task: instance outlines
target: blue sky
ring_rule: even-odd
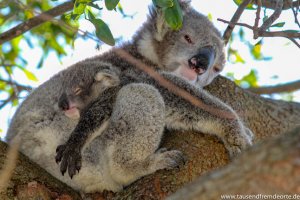
[[[233,47],[237,49],[246,62],[245,64],[237,64],[227,63],[225,69],[222,73],[224,75],[229,72],[233,72],[236,78],[240,78],[249,73],[252,68],[257,69],[260,85],[271,85],[288,82],[299,79],[300,75],[300,65],[299,63],[300,49],[286,39],[282,38],[265,38],[262,51],[265,56],[272,57],[271,61],[256,61],[252,58],[246,45],[239,41],[233,43]],[[31,85],[35,87],[47,80],[54,74],[66,67],[87,57],[99,54],[109,49],[109,47],[105,45],[102,46],[100,51],[95,49],[96,43],[91,40],[85,40],[78,38],[75,42],[75,50],[67,48],[68,55],[59,62],[55,54],[51,52],[41,71],[35,68],[43,51],[37,48],[29,49],[25,43],[22,46],[22,56],[28,60],[28,69],[34,72],[40,81],[37,82],[28,81],[22,72],[16,72],[15,76],[17,80],[22,80],[23,83]],[[126,13],[133,14],[133,18],[122,18],[122,16],[114,11],[109,12],[107,11],[103,12],[102,19],[108,23],[115,37],[122,37],[124,41],[129,40],[138,28],[146,19],[146,14],[148,11],[148,6],[152,0],[121,0],[122,5]],[[227,25],[216,20],[218,17],[229,21],[237,7],[232,0],[194,0],[192,3],[193,7],[205,15],[210,14],[216,27],[223,33]],[[7,125],[15,110],[8,106],[0,111],[0,127],[3,131],[0,134],[3,138],[7,129]],[[277,22],[288,21],[285,25],[284,29],[295,29],[292,11],[285,11]],[[252,24],[254,23],[255,11],[245,11],[241,19],[241,22]],[[82,20],[80,28],[93,33],[93,27],[89,22]],[[251,43],[255,44],[258,40],[253,40],[251,32],[245,29],[245,36]],[[294,101],[300,102],[300,91],[294,93]],[[38,42],[33,40],[33,43]],[[239,28],[234,31],[237,32]]]

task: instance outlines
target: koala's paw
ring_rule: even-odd
[[[68,173],[71,178],[76,174],[76,169],[78,173],[81,168],[81,154],[80,147],[70,144],[65,144],[63,145],[59,145],[56,150],[56,154],[57,153],[55,158],[57,163],[61,162],[60,166],[60,170],[63,176],[68,169]]]
[[[158,150],[157,150],[155,154],[156,156],[156,165],[157,169],[172,169],[184,165],[186,161],[186,159],[181,151],[176,150],[172,150],[168,151],[166,148],[162,148]]]
[[[235,157],[237,155],[243,151],[245,149],[253,144],[253,133],[248,129],[246,129],[250,131],[251,132],[245,132],[237,134],[232,134],[232,133],[227,135],[226,138],[225,146],[228,151],[231,158]]]

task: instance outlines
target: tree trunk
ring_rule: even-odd
[[[216,137],[207,134],[186,132],[167,132],[163,140],[162,146],[172,149],[180,150],[186,155],[188,162],[179,169],[169,170],[161,170],[153,174],[140,179],[129,186],[119,193],[106,192],[91,196],[100,199],[163,199],[167,196],[173,193],[187,183],[191,182],[204,173],[208,172],[226,165],[229,163],[228,155],[224,146]],[[246,124],[254,133],[256,138],[254,142],[257,142],[275,135],[279,135],[294,128],[299,124],[300,114],[300,104],[267,99],[251,93],[236,86],[233,82],[219,76],[207,89],[213,94],[218,97],[231,106],[237,111]],[[256,157],[254,152],[258,153],[258,148],[268,149],[269,142],[266,147],[256,147],[249,152],[253,158],[249,160],[249,166],[255,166],[255,162],[263,158]],[[233,187],[239,184],[239,177],[237,177],[229,183],[224,186]],[[233,169],[244,160],[246,156],[242,156],[240,161],[235,161],[230,165]],[[267,178],[277,178],[272,176],[272,173],[266,173],[261,179],[267,176]],[[296,175],[287,174],[288,178],[292,180],[296,179]],[[280,155],[287,154],[294,151],[282,151],[277,153]],[[268,164],[272,165],[271,160],[264,160]],[[30,178],[20,184],[26,183],[26,181],[34,180],[34,178]],[[297,139],[289,137],[289,142]],[[30,170],[39,171],[36,167]],[[256,170],[252,167],[247,170]],[[46,183],[52,184],[52,180]],[[282,184],[282,190],[286,187]],[[288,159],[286,162],[292,161]],[[15,176],[21,175],[17,173]],[[274,145],[278,144],[275,141]],[[263,189],[262,186],[259,191]]]

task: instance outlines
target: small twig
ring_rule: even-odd
[[[300,48],[300,44],[293,38],[286,38],[288,39],[292,42],[297,46]]]
[[[296,81],[284,84],[274,86],[270,86],[254,88],[247,89],[255,93],[260,94],[272,94],[276,93],[291,92],[300,89],[300,80]]]
[[[0,110],[6,106],[9,102],[12,102],[15,98],[16,100],[16,97],[14,93],[13,94],[9,96],[6,100],[2,100],[0,106]]]
[[[299,47],[300,47],[298,43],[296,42],[295,38],[300,38],[300,33],[296,32],[280,31],[275,31],[271,32],[265,31],[264,32],[260,32],[259,31],[258,36],[263,37],[284,37],[289,39]],[[254,27],[244,23],[235,23],[233,24],[232,22],[217,18],[219,19],[216,20],[229,24],[231,24],[246,27],[254,31],[255,29]]]
[[[20,91],[24,90],[29,91],[33,90],[32,89],[32,87],[23,85],[13,81],[9,80],[0,79],[0,82],[4,82],[10,85],[12,85],[16,87],[18,87],[16,88]]]
[[[298,0],[297,3],[298,5],[296,7],[292,7],[292,5],[290,6],[294,16],[295,20],[295,22],[298,26],[300,29],[300,24],[298,18],[298,12],[300,4],[300,3]]]
[[[228,24],[232,26],[238,25],[239,26],[243,26],[248,28],[252,30],[254,30],[254,27],[249,25],[245,23],[240,23],[236,22],[236,23],[222,19],[218,18],[217,20]]]
[[[272,15],[265,20],[262,25],[259,29],[259,33],[265,32],[279,17],[282,11],[283,4],[283,0],[276,0],[276,6],[274,11]]]
[[[262,5],[261,0],[257,0],[257,5],[258,5],[256,13],[256,17],[255,20],[253,33],[254,39],[257,39],[258,37],[258,29],[260,18],[261,7]]]
[[[66,2],[39,15],[30,19],[27,21],[23,23],[18,25],[11,29],[5,32],[0,35],[0,45],[4,43],[5,42],[9,41],[18,36],[23,34],[33,28],[47,21],[49,21],[49,19],[53,19],[54,17],[59,16],[72,9],[74,4],[73,2]]]
[[[225,45],[227,44],[230,38],[234,28],[235,24],[236,23],[237,23],[240,18],[240,17],[247,6],[252,0],[244,0],[239,6],[238,8],[231,19],[231,22],[233,23],[229,24],[229,25],[226,29],[223,35],[223,37]]]
[[[24,4],[18,0],[15,0],[16,3],[21,6],[21,7],[24,11],[25,9],[30,11],[38,15],[37,17],[41,17],[42,18],[46,21],[50,21],[55,24],[60,26],[72,31],[73,33],[77,33],[77,32],[84,38],[86,37],[93,40],[98,43],[103,43],[102,41],[97,38],[94,37],[94,35],[86,31],[84,31],[78,28],[73,28],[75,27],[71,26],[63,21],[58,19],[55,19],[51,16],[47,15],[47,13],[41,13],[34,10]]]

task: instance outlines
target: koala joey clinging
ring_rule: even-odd
[[[80,114],[79,112],[87,105],[92,101],[96,99],[104,90],[110,87],[115,86],[119,84],[118,74],[119,72],[113,68],[110,64],[91,60],[92,61],[78,63],[68,70],[69,73],[64,73],[62,83],[62,88],[61,94],[58,100],[58,107],[64,111],[65,115],[69,117],[69,118],[78,119]]]
[[[60,169],[63,175],[67,170],[74,182],[80,185],[81,189],[88,192],[107,190],[117,191],[141,177],[162,169],[168,169],[179,165],[184,162],[182,152],[175,150],[167,150],[159,147],[163,133],[164,128],[183,131],[196,131],[213,134],[219,137],[223,142],[230,155],[234,156],[252,144],[253,134],[243,124],[239,118],[231,108],[205,91],[194,86],[185,80],[170,73],[162,73],[163,77],[171,81],[177,86],[186,90],[209,106],[234,114],[236,119],[224,119],[203,110],[169,91],[146,74],[138,74],[137,78],[124,78],[127,74],[120,74],[121,86],[113,87],[104,91],[97,100],[89,105],[82,111],[79,122],[67,142],[57,147],[56,161],[61,162]],[[91,181],[80,182],[83,177]],[[88,137],[93,139],[87,142]],[[76,171],[80,172],[75,176]]]
[[[117,85],[119,81],[116,74],[118,71],[111,70],[112,66],[109,64],[92,61],[83,61],[71,66],[57,74],[37,88],[29,95],[19,107],[13,117],[8,130],[6,140],[11,143],[14,137],[20,137],[21,141],[20,150],[34,161],[43,166],[48,165],[48,161],[52,159],[55,154],[55,150],[57,143],[67,139],[69,132],[73,130],[77,123],[79,118],[79,111],[81,110],[104,91],[107,88]]]

